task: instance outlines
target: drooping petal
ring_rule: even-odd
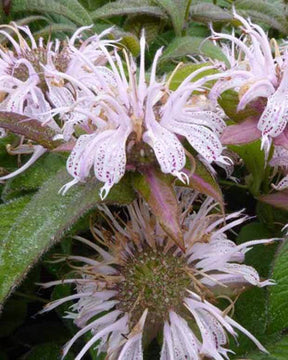
[[[40,157],[44,154],[47,150],[40,145],[35,145],[33,154],[29,160],[21,167],[17,170],[7,175],[0,177],[0,180],[6,180],[16,176],[23,172],[27,169]]]
[[[88,176],[94,160],[93,154],[93,150],[92,148],[97,138],[97,135],[93,134],[91,135],[84,135],[80,136],[69,157],[67,161],[67,171],[78,181],[82,181]]]
[[[226,127],[223,132],[220,139],[223,145],[227,145],[231,144],[236,145],[245,144],[256,140],[260,138],[262,133],[258,130],[257,125],[257,119],[253,117],[249,117],[244,121],[239,124],[231,125]]]
[[[241,98],[239,103],[237,107],[237,111],[243,110],[246,106],[249,103],[253,100],[259,97],[264,97],[268,98],[270,96],[275,92],[275,88],[274,87],[269,80],[265,79],[264,80],[260,80],[251,85],[251,86],[244,94]]]
[[[125,172],[126,160],[126,142],[131,130],[130,128],[119,127],[117,130],[108,130],[104,133],[100,134],[103,135],[99,141],[97,141],[97,146],[94,151],[94,168],[95,176],[101,181],[105,183],[100,192],[100,196],[103,200],[107,196],[109,192],[111,187],[115,184],[121,179]]]
[[[288,188],[288,176],[285,176],[277,185],[273,185],[274,188],[279,191],[284,190]]]
[[[288,118],[288,93],[287,89],[283,90],[280,86],[277,91],[273,95],[268,98],[267,106],[262,114],[258,123],[258,128],[262,133],[263,137],[268,136],[275,137],[280,135],[284,130],[287,124]]]
[[[183,181],[180,170],[184,167],[185,163],[185,154],[184,149],[182,145],[178,139],[174,134],[155,122],[151,128],[143,134],[143,138],[144,142],[148,143],[153,149],[161,168],[162,172],[166,173],[170,173],[180,178],[181,181]]]
[[[148,313],[148,309],[146,309],[143,313],[139,321],[132,330],[130,335],[129,336],[127,341],[123,347],[119,355],[118,360],[143,360],[143,355],[142,340],[143,330],[145,323],[146,318]]]
[[[203,126],[190,124],[186,124],[174,121],[170,121],[170,124],[166,126],[169,130],[179,134],[185,136],[193,148],[206,160],[210,163],[219,159],[222,152],[223,148],[218,136],[209,129]]]

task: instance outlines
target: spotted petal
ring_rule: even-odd
[[[172,131],[181,135],[185,136],[188,141],[193,148],[210,163],[220,158],[223,148],[217,134],[213,133],[213,131],[204,126],[190,124],[186,124],[174,121],[170,121],[170,123],[167,127]]]
[[[277,91],[273,95],[268,98],[268,102],[266,107],[258,123],[258,129],[262,132],[263,137],[268,136],[274,137],[278,136],[282,133],[286,126],[288,118],[288,108],[287,104],[288,100],[288,91],[283,89],[279,87]]]
[[[183,179],[179,171],[184,167],[185,163],[185,154],[184,149],[181,143],[178,139],[176,135],[166,129],[159,124],[155,122],[151,128],[143,134],[143,138],[144,142],[148,143],[153,149],[161,168],[162,172],[166,173],[170,173]]]
[[[245,93],[242,97],[237,107],[237,111],[243,110],[246,106],[249,103],[253,100],[259,97],[265,97],[267,98],[273,94],[275,90],[274,87],[269,80],[264,79],[264,80],[257,81],[257,82],[251,85],[251,86]]]
[[[130,128],[119,127],[117,130],[108,130],[100,134],[94,152],[94,168],[95,176],[101,181],[106,184],[101,188],[100,193],[101,198],[103,199],[107,196],[109,192],[111,187],[121,179],[125,172],[126,160],[126,151],[125,147],[127,138],[131,132]]]

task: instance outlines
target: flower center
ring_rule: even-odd
[[[43,74],[44,70],[42,66],[47,64],[47,60],[48,50],[43,47],[39,47],[28,51],[23,51],[19,58],[23,58],[29,61],[33,67],[35,71],[39,76],[41,81],[41,85],[45,87],[46,83]],[[68,51],[64,48],[62,51],[52,56],[53,62],[56,69],[61,72],[65,72],[68,66],[70,59]],[[27,67],[25,64],[21,64],[13,67],[10,71],[16,78],[22,81],[26,81],[29,77],[29,72]]]
[[[129,259],[121,271],[124,279],[118,286],[119,300],[119,307],[123,311],[127,312],[131,314],[130,318],[132,323],[136,323],[139,319],[146,308],[148,308],[148,312],[152,322],[162,322],[167,318],[169,310],[179,311],[177,310],[182,307],[182,301],[185,295],[185,291],[191,282],[191,280],[185,270],[185,259],[174,256],[172,252],[164,253],[162,249],[154,250],[150,248],[146,248],[143,252],[136,253],[134,257]]]

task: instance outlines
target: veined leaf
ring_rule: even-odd
[[[93,21],[89,14],[81,4],[76,0],[51,0],[47,1],[43,0],[13,0],[11,9],[11,13],[24,12],[35,12],[47,14],[56,14],[64,16],[71,20],[76,24],[81,26],[86,25],[92,25]]]
[[[174,74],[171,80],[170,79],[170,84],[169,88],[172,90],[176,90],[181,83],[193,72],[197,70],[202,67],[209,65],[209,63],[203,63],[201,64],[186,64],[180,67],[179,68]],[[196,76],[192,79],[193,82],[205,76],[207,76],[219,72],[215,69],[209,69],[211,70],[206,70]]]
[[[200,3],[196,4],[192,4],[190,7],[190,11],[189,12],[191,17],[194,21],[207,23],[210,22],[226,22],[230,21],[234,18],[233,17],[229,12],[214,4],[210,3]]]
[[[34,264],[47,249],[62,238],[65,233],[69,230],[78,219],[92,209],[96,207],[99,201],[100,203],[99,190],[102,185],[98,182],[92,181],[83,185],[78,185],[71,188],[65,196],[61,196],[58,192],[62,185],[71,180],[65,170],[59,172],[45,183],[27,205],[24,210],[19,216],[15,216],[13,224],[10,230],[3,239],[0,254],[0,302],[3,302],[21,281]],[[121,183],[113,187],[106,201],[115,203],[124,204],[131,202],[134,198],[134,194],[125,177]]]
[[[15,113],[11,112],[4,112],[0,111],[0,127],[9,130],[14,133],[19,135],[23,135],[27,138],[31,140],[35,141],[39,144],[48,149],[53,149],[60,145],[63,141],[53,141],[53,139],[56,134],[56,132],[47,126],[44,127],[40,122],[34,119],[30,119],[29,117]]]
[[[185,18],[187,9],[187,5],[188,7],[190,2],[189,0],[155,0],[155,2],[161,6],[170,17],[176,34],[176,36],[181,36],[182,30],[184,26]]]
[[[134,34],[139,38],[140,38],[142,29],[145,29],[145,37],[146,41],[148,44],[152,41],[158,36],[160,28],[161,28],[161,22],[158,17],[153,16],[141,15],[137,15],[135,16],[129,16],[125,22],[124,26],[124,29]]]
[[[252,0],[254,1],[246,0],[236,0],[234,3],[236,9],[241,15],[245,16],[249,16],[256,20],[264,23],[286,34],[287,34],[288,29],[287,25],[287,21],[285,17],[285,9],[283,1],[274,1]]]
[[[130,0],[126,1],[122,1],[110,2],[92,12],[91,15],[92,19],[94,20],[116,16],[129,15],[150,15],[158,17],[165,18],[166,16],[165,12],[157,6],[151,5],[151,1],[143,0]]]
[[[173,40],[171,42],[168,46],[163,53],[162,57],[160,58],[160,62],[170,61],[171,59],[175,59],[187,56],[188,55],[202,55],[209,58],[213,59],[217,59],[225,62],[229,62],[226,57],[221,50],[221,49],[209,41],[203,38],[199,37],[186,36],[184,37],[177,37]]]
[[[130,50],[133,56],[137,56],[139,54],[140,50],[140,46],[138,38],[134,34],[127,31],[127,32],[122,29],[118,27],[114,27],[110,34],[110,36],[114,39],[119,39],[120,37],[119,45],[123,45]]]
[[[77,26],[72,24],[61,24],[53,23],[41,28],[41,29],[34,33],[35,38],[36,37],[45,36],[53,34],[56,32],[63,32],[72,33],[76,31],[77,30]]]

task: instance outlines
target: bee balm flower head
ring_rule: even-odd
[[[218,293],[230,289],[232,294],[238,287],[270,285],[270,281],[262,281],[254,268],[243,264],[245,253],[253,245],[266,243],[271,240],[256,240],[238,246],[227,238],[224,232],[246,219],[239,212],[228,215],[225,220],[219,213],[210,213],[216,206],[211,199],[207,199],[197,213],[184,211],[181,216],[185,241],[186,254],[169,239],[145,204],[136,202],[128,207],[128,224],[124,227],[105,206],[101,208],[110,223],[111,231],[98,227],[93,228],[99,242],[105,246],[107,251],[95,243],[79,237],[75,238],[87,245],[101,257],[97,259],[91,257],[69,256],[69,261],[83,262],[83,266],[77,269],[78,277],[49,283],[44,286],[66,283],[74,283],[76,288],[75,294],[48,304],[44,311],[50,310],[69,300],[75,301],[67,314],[81,329],[64,347],[64,357],[75,341],[87,332],[92,332],[92,337],[74,359],[81,360],[88,349],[97,343],[98,352],[107,352],[107,359],[130,360],[143,360],[143,345],[156,337],[158,333],[163,333],[163,342],[160,359],[165,360],[184,359],[199,360],[206,356],[213,359],[222,360],[228,357],[229,350],[226,346],[228,340],[227,333],[236,338],[238,329],[248,336],[261,350],[266,351],[257,340],[248,331],[217,307],[216,288]],[[190,201],[190,206],[195,198],[194,194]],[[185,194],[185,206],[188,198]]]
[[[91,71],[91,84],[94,80],[100,84],[96,90],[91,86],[69,78],[74,87],[79,88],[85,95],[72,108],[67,109],[67,113],[81,113],[83,117],[81,123],[82,129],[87,133],[80,136],[67,162],[67,169],[74,179],[63,188],[64,192],[77,182],[86,180],[93,166],[96,178],[104,183],[101,193],[102,199],[107,195],[111,187],[121,179],[124,174],[127,165],[138,168],[145,165],[158,162],[162,172],[176,176],[182,181],[187,181],[187,175],[182,171],[186,161],[185,150],[180,138],[186,138],[192,147],[209,163],[214,161],[226,163],[221,154],[223,148],[219,139],[220,134],[225,126],[224,121],[214,112],[195,105],[192,94],[197,90],[204,90],[200,87],[208,80],[209,76],[193,83],[191,81],[198,74],[213,67],[209,66],[199,69],[185,79],[175,92],[169,89],[169,82],[164,79],[158,80],[156,76],[157,63],[162,53],[162,48],[157,51],[152,64],[149,80],[145,77],[145,39],[143,34],[140,41],[140,64],[138,68],[135,60],[129,52],[123,50],[124,61],[117,50],[109,52],[107,46],[99,44],[100,48],[107,59],[110,71],[107,67],[105,76],[86,59]],[[81,58],[85,62],[85,55]]]
[[[212,37],[215,39],[225,39],[231,42],[232,53],[235,57],[231,64],[231,68],[222,73],[222,77],[214,86],[211,91],[210,96],[211,100],[216,100],[224,91],[233,88],[238,92],[240,101],[237,110],[243,110],[249,104],[253,102],[260,114],[254,118],[254,127],[251,126],[251,121],[246,123],[241,124],[234,130],[241,132],[241,125],[244,131],[245,127],[249,125],[249,137],[253,131],[255,138],[262,137],[262,144],[267,156],[269,151],[272,140],[280,142],[285,142],[287,148],[287,139],[282,138],[285,128],[287,132],[287,98],[288,94],[287,89],[288,74],[287,61],[287,52],[281,53],[275,40],[270,40],[261,27],[242,17],[235,13],[234,16],[241,24],[241,29],[245,35],[241,39],[233,35],[218,33],[212,30]],[[261,98],[267,99],[267,104],[264,104]],[[232,136],[231,131],[228,129],[230,136]],[[239,138],[236,133],[235,139]]]

